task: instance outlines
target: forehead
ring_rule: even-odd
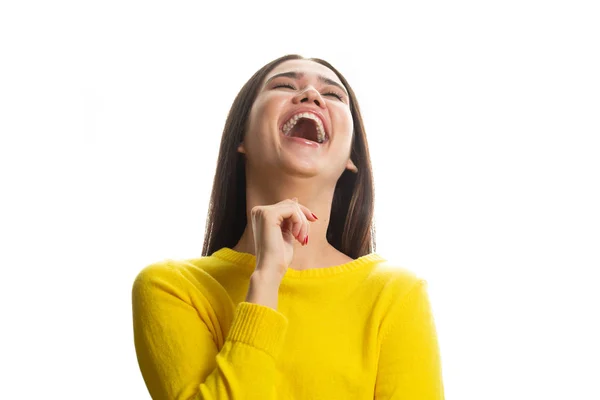
[[[339,83],[340,85],[344,86],[335,73],[327,67],[319,63],[309,60],[288,60],[283,62],[276,67],[266,76],[265,80],[269,79],[270,77],[283,72],[294,72],[303,73],[308,77],[316,77],[320,75]]]

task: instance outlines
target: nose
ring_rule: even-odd
[[[324,101],[321,95],[316,89],[312,87],[305,88],[305,90],[294,97],[293,102],[296,104],[305,103],[309,103],[309,104],[313,103],[319,107],[324,109]]]

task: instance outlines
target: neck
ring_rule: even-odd
[[[332,202],[335,186],[324,188],[322,184],[315,182],[313,178],[287,176],[283,179],[277,181],[261,179],[253,179],[247,174],[246,191],[246,211],[247,221],[245,230],[234,250],[249,253],[255,255],[255,242],[250,218],[252,208],[259,205],[271,205],[297,196],[299,203],[305,206],[318,217],[318,221],[308,222],[310,226],[308,231],[309,243],[304,247],[298,242],[294,243],[294,256],[290,268],[300,270],[306,269],[310,266],[317,265],[324,255],[330,255],[337,250],[330,245],[326,238],[330,217]]]

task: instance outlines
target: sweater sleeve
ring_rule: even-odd
[[[440,356],[435,324],[427,292],[427,282],[423,280],[418,280],[405,297],[392,307],[388,325],[382,325],[382,337],[375,392],[375,400],[444,400],[444,394]]]
[[[219,342],[214,332],[220,330],[220,324],[207,298],[195,288],[194,297],[190,296],[191,286],[173,267],[164,262],[151,265],[143,269],[135,279],[132,290],[133,325],[136,354],[142,375],[151,397],[156,400],[245,399],[275,399],[276,361],[280,353],[288,322],[285,316],[272,308],[248,302],[240,302],[235,310],[229,331],[220,350],[215,343]]]

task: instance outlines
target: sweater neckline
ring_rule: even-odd
[[[345,272],[353,271],[365,266],[372,265],[375,263],[387,261],[377,253],[373,252],[343,264],[322,268],[312,268],[304,270],[297,270],[290,268],[287,269],[284,279],[289,278],[311,278],[333,276]],[[223,247],[212,254],[211,256],[240,265],[252,271],[255,269],[256,261],[256,256],[252,254],[234,250],[228,247]]]

